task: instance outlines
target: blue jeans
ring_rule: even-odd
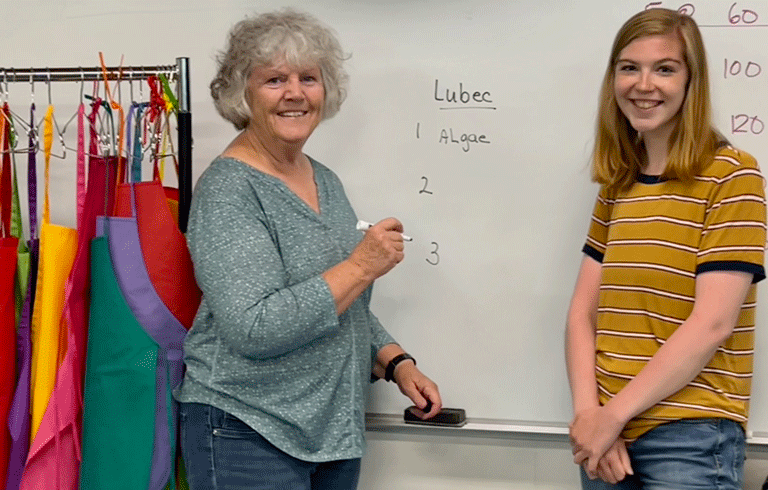
[[[354,490],[357,486],[360,470],[360,459],[355,459],[316,463],[299,460],[278,449],[243,422],[230,414],[209,405],[193,403],[182,403],[180,408],[181,426],[181,444],[190,490],[315,490],[324,489]]]
[[[745,434],[740,424],[727,419],[692,419],[663,424],[644,435],[627,447],[634,474],[614,486],[599,479],[590,481],[582,467],[581,472],[582,489],[587,490],[639,490],[739,490],[742,486],[745,451]]]

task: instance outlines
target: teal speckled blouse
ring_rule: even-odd
[[[341,316],[337,315],[335,302],[321,273],[347,258],[363,236],[355,228],[357,218],[335,173],[312,159],[320,209],[319,215],[275,177],[263,173],[236,159],[219,157],[204,172],[196,185],[191,207],[187,238],[203,299],[193,325],[184,343],[186,374],[176,396],[179,401],[209,404],[235,415],[284,452],[303,460],[316,462],[361,457],[364,449],[365,405],[373,358],[382,346],[395,342],[369,310],[370,287]]]

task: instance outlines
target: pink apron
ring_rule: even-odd
[[[91,240],[95,235],[96,217],[112,206],[116,171],[115,161],[91,156],[88,165],[88,183],[86,192],[84,174],[85,167],[84,142],[84,108],[81,104],[78,113],[78,239],[77,252],[72,269],[66,284],[62,323],[66,325],[66,353],[57,374],[55,386],[41,424],[30,449],[20,488],[28,490],[76,490],[78,486],[81,455],[81,431],[83,388],[88,323],[90,247]],[[91,131],[90,155],[94,155],[97,151],[95,134]],[[98,100],[88,118],[94,122],[99,105]]]

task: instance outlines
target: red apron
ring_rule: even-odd
[[[3,109],[6,117],[0,116],[0,139],[3,151],[0,178],[0,338],[0,419],[3,423],[0,427],[0,482],[5,482],[7,476],[8,464],[10,456],[11,438],[7,422],[16,383],[16,319],[15,296],[15,280],[17,260],[18,238],[11,236],[12,179],[11,174],[11,160],[9,139],[10,133],[8,122],[9,115],[7,103]]]

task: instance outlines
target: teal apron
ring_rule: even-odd
[[[155,426],[155,390],[158,346],[139,324],[124,299],[114,274],[107,238],[99,237],[93,240],[91,247],[91,303],[85,380],[80,490],[131,490],[146,489],[149,485]]]

